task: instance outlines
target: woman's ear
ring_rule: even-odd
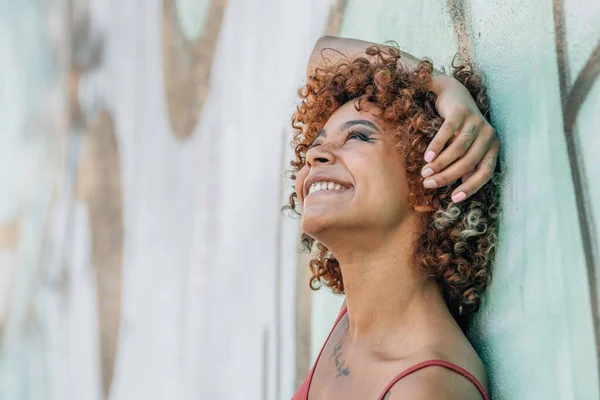
[[[420,204],[413,205],[413,207],[417,212],[421,212],[421,213],[434,211],[437,209],[432,206],[433,202],[433,195],[429,194],[423,198],[422,202],[418,203]]]

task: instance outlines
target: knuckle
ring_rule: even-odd
[[[450,183],[451,179],[445,174],[443,174],[436,177],[436,182],[438,183],[438,187],[441,186],[446,186]]]
[[[485,134],[495,138],[496,139],[497,139],[496,135],[496,131],[489,123],[485,123],[487,124],[482,128],[482,130]]]
[[[468,113],[468,107],[464,105],[460,104],[456,104],[458,105],[455,105],[453,112],[456,114],[464,115]]]
[[[440,139],[436,137],[430,142],[430,147],[429,145],[430,150],[437,149],[438,149],[441,147],[442,143],[441,139]]]
[[[471,172],[476,171],[479,161],[474,158],[470,157],[464,159],[464,162],[469,170],[469,172]]]
[[[439,171],[443,168],[440,168],[441,163],[438,156],[433,162],[432,162],[426,165],[428,166],[422,168],[429,168],[433,170],[435,173],[435,171]]]
[[[449,153],[454,159],[463,155],[466,151],[470,145],[471,141],[468,135],[462,135],[458,140],[454,140],[448,149]]]
[[[455,126],[451,123],[446,123],[441,131],[444,134],[448,136],[452,135],[456,130]]]
[[[466,176],[464,175],[470,174],[472,175],[476,170],[477,163],[473,160],[469,158],[462,158],[462,159],[456,162],[457,167],[456,169],[457,173],[461,176]]]
[[[444,173],[439,176],[436,180],[437,183],[438,181],[438,186],[447,186],[456,181],[461,176],[455,176],[449,173]]]
[[[492,165],[488,163],[486,166],[486,168],[484,168],[480,171],[480,175],[483,177],[487,180],[491,179],[491,178],[493,174],[493,167]]]
[[[447,156],[447,151],[444,151],[442,154],[429,164],[429,168],[430,168],[434,171],[441,171],[448,165]]]
[[[460,192],[464,192],[467,198],[468,197],[469,197],[472,192],[471,193],[471,189],[470,185],[462,185],[455,190],[457,193]]]
[[[474,115],[471,120],[472,120],[473,124],[477,126],[478,127],[483,127],[483,126],[486,122],[486,120],[480,115]]]

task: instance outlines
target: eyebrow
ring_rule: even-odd
[[[340,128],[340,130],[344,130],[347,129],[352,126],[357,125],[363,125],[368,127],[380,133],[380,132],[376,125],[369,121],[365,120],[350,120],[343,124]]]
[[[362,125],[370,128],[374,130],[379,133],[381,133],[377,126],[371,122],[366,120],[351,120],[346,122],[341,126],[339,130],[342,131],[347,129],[355,125]],[[322,129],[317,135],[313,141],[322,136],[325,137],[327,136],[326,130]]]

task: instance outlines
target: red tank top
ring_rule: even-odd
[[[379,396],[377,400],[383,400],[384,397],[396,382],[408,375],[421,369],[430,366],[441,366],[459,373],[473,383],[477,388],[481,394],[484,400],[490,400],[482,385],[472,374],[460,367],[452,363],[441,360],[428,360],[415,365],[398,374],[395,378],[390,381]],[[308,394],[313,374],[316,366],[327,343],[337,324],[346,312],[347,308],[345,306],[338,316],[314,364],[306,378],[297,391],[291,400],[308,400]]]

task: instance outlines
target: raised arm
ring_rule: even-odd
[[[463,182],[452,193],[452,201],[459,202],[469,197],[491,179],[497,165],[500,143],[493,128],[481,113],[475,101],[465,87],[457,80],[434,69],[431,90],[437,95],[436,110],[445,121],[425,152],[424,159],[427,163],[422,169],[422,175],[425,179],[422,185],[431,189],[449,185],[461,178]],[[327,58],[334,63],[346,56],[352,57],[366,55],[365,50],[371,46],[387,47],[382,45],[362,40],[325,36],[316,42],[307,66],[307,79],[315,73],[315,69]],[[398,62],[411,70],[417,66],[420,60],[403,51]],[[337,51],[321,52],[325,49],[333,49]]]
[[[309,59],[306,72],[307,78],[313,74],[316,68],[323,60],[323,56],[334,62],[343,58],[342,54],[352,57],[357,56],[366,56],[365,49],[371,46],[377,46],[383,48],[387,46],[371,42],[355,39],[335,37],[336,36],[322,36],[316,43]],[[441,71],[434,69],[432,86],[431,90],[438,95],[446,88],[453,85],[461,85],[457,80],[450,76],[443,74]],[[410,70],[415,69],[420,60],[408,53],[400,51],[401,57],[398,63],[403,63],[406,68]],[[333,51],[327,51],[322,54],[323,49],[333,49],[339,51],[342,55]]]

